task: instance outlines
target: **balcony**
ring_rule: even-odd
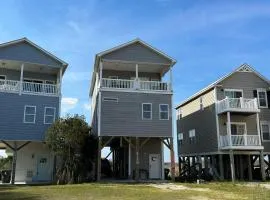
[[[259,108],[258,107],[257,100],[256,98],[252,99],[240,98],[227,98],[226,96],[226,98],[217,102],[217,112],[218,114],[226,112],[246,112],[255,113],[260,112]]]
[[[170,85],[169,84],[165,82],[155,81],[141,81],[122,79],[116,79],[102,78],[101,85],[102,88],[119,89],[137,90],[148,91],[171,91],[170,89]]]
[[[233,135],[229,136],[229,135],[220,136],[220,148],[225,149],[260,149],[264,148],[261,145],[260,136],[258,135],[249,135],[243,134],[245,135]]]
[[[59,94],[59,90],[58,85],[54,84],[35,83],[31,82],[27,82],[23,81],[21,85],[20,82],[21,81],[9,80],[0,80],[0,92],[20,93],[25,94],[30,94],[48,96],[58,96]]]

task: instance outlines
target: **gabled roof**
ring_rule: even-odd
[[[263,80],[269,83],[270,84],[269,80],[261,74],[258,72],[256,70],[246,63],[245,63],[241,65],[240,66],[230,73],[220,78],[211,84],[199,91],[182,102],[176,106],[176,109],[188,103],[194,99],[210,90],[219,85],[219,83],[223,81],[232,75],[237,72],[252,72],[254,73]]]
[[[160,55],[169,60],[173,63],[176,63],[176,60],[172,58],[163,52],[155,48],[149,44],[145,42],[139,38],[137,38],[133,40],[123,44],[117,46],[107,50],[101,52],[96,55],[97,57],[101,57],[112,52],[120,49],[131,45],[137,43],[139,43],[147,48],[148,48]]]
[[[112,48],[101,52],[97,54],[96,54],[95,58],[94,67],[91,80],[90,89],[90,95],[92,94],[94,86],[96,75],[95,77],[95,72],[96,72],[98,68],[98,64],[102,56],[106,55],[113,52],[136,43],[139,43],[147,48],[148,48],[158,54],[167,59],[171,61],[172,64],[170,65],[173,66],[176,62],[177,61],[163,52],[155,48],[149,44],[145,42],[139,38],[137,38],[135,39],[130,41]]]
[[[41,47],[29,40],[29,39],[25,37],[20,39],[19,39],[0,44],[0,48],[16,44],[20,43],[25,42],[32,46],[38,50],[42,52],[58,62],[60,62],[63,66],[67,67],[68,65],[67,63],[54,55]]]

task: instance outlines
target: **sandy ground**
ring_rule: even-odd
[[[150,184],[148,185],[159,189],[170,190],[174,191],[175,190],[190,190],[199,191],[206,192],[211,191],[210,189],[206,188],[192,188],[181,185],[170,183],[162,183],[158,184]]]

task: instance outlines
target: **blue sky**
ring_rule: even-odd
[[[95,54],[103,50],[139,37],[159,49],[167,53],[178,61],[173,70],[174,78],[174,101],[175,105],[205,86],[245,62],[251,65],[264,75],[269,78],[270,74],[269,66],[270,62],[270,1],[217,1],[202,1],[158,0],[141,0],[134,1],[118,0],[75,1],[71,0],[59,1],[37,1],[33,0],[21,1],[11,1],[1,1],[0,36],[0,42],[4,42],[22,37],[26,37],[69,63],[69,67],[64,77],[63,84],[63,113],[75,113],[84,114],[89,122],[90,110],[88,95],[91,71]]]

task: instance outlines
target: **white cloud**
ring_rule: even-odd
[[[63,115],[64,114],[71,110],[75,108],[78,103],[79,99],[78,101],[78,98],[67,97],[63,97],[61,103],[61,107],[62,107],[61,111]]]

